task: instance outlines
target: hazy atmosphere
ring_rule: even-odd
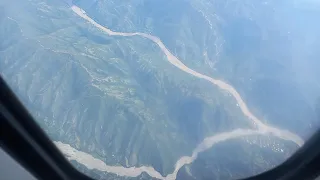
[[[277,166],[293,154],[320,126],[320,32],[319,18],[320,14],[320,3],[315,0],[263,0],[171,0],[156,1],[138,0],[129,1],[119,0],[9,0],[0,0],[0,73],[43,129],[71,163],[80,171],[96,179],[165,179],[169,180],[236,179],[255,175]]]

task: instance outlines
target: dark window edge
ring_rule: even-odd
[[[1,76],[0,78],[0,98],[1,140],[0,144],[3,149],[36,177],[39,179],[44,179],[91,180],[91,178],[77,171],[66,159],[63,155],[43,131],[35,122],[32,117],[10,89]],[[317,131],[295,154],[282,164],[264,173],[244,179],[247,180],[256,180],[285,179],[314,179],[319,176],[320,166],[319,151],[320,153],[320,131]]]

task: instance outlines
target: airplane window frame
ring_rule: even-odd
[[[91,178],[75,169],[69,161],[63,155],[34,120],[6,83],[0,75],[0,103],[1,137],[0,142],[1,148],[14,158],[17,161],[26,169],[38,179],[62,179],[71,180],[75,179],[80,180],[94,180]],[[249,177],[243,180],[286,179],[316,179],[320,174],[320,170],[317,165],[320,161],[320,132],[318,130],[299,150],[283,163],[273,169],[267,171],[255,176]]]

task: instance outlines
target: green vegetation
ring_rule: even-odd
[[[39,0],[12,0],[0,2],[0,72],[39,123],[52,139],[66,143],[84,152],[90,153],[110,165],[121,165],[126,167],[147,165],[151,166],[164,175],[172,172],[176,162],[181,156],[190,155],[199,142],[208,136],[238,128],[251,128],[248,120],[243,114],[232,97],[206,81],[187,74],[169,63],[161,50],[150,40],[139,37],[123,37],[109,36],[73,13],[64,1],[51,0],[43,2]],[[239,1],[209,1],[205,0],[189,1],[182,0],[168,1],[147,1],[143,0],[125,1],[100,0],[91,2],[82,0],[75,0],[74,3],[85,10],[97,22],[119,32],[145,32],[159,37],[172,53],[181,59],[187,66],[204,74],[224,80],[234,86],[239,92],[255,115],[273,125],[295,132],[304,137],[309,137],[302,132],[318,129],[320,121],[315,106],[315,99],[320,96],[318,61],[320,55],[316,48],[320,47],[320,25],[315,23],[319,13],[319,6],[298,6],[291,1],[269,1],[263,2],[251,0]],[[192,173],[199,176],[204,165],[210,161],[221,162],[218,166],[221,179],[230,178],[232,171],[225,168],[238,161],[233,167],[235,177],[250,175],[275,166],[289,156],[297,147],[289,143],[272,138],[259,136],[247,141],[234,140],[230,143],[224,142],[221,146],[204,153],[203,157],[190,166]],[[72,162],[78,169],[97,178],[118,179],[114,175],[86,169],[83,165]],[[269,144],[264,148],[247,143],[267,139]],[[234,169],[243,165],[253,166],[253,169]],[[282,147],[286,154],[280,153],[271,147]],[[144,173],[139,179],[150,179]],[[208,167],[214,171],[214,165],[209,163]],[[203,168],[204,174],[212,173]],[[250,157],[253,152],[256,156]]]
[[[9,32],[18,33],[4,36],[14,43],[3,45],[0,57],[2,74],[52,139],[68,143],[84,152],[88,152],[112,165],[133,166],[150,165],[164,174],[171,172],[175,163],[181,156],[191,154],[194,147],[205,137],[215,133],[239,127],[249,127],[248,123],[232,98],[223,94],[220,90],[204,81],[187,74],[168,63],[164,55],[157,46],[153,45],[149,40],[138,37],[109,37],[78,17],[65,7],[42,5],[35,1],[31,3],[19,3],[27,8],[23,11],[20,6],[11,6],[9,1],[2,21],[15,21],[13,24],[4,22],[2,28],[11,28]],[[42,21],[34,27],[32,22],[27,22],[23,19],[26,16],[35,21]],[[19,15],[12,13],[17,9],[21,10]],[[56,18],[63,15],[61,19]]]

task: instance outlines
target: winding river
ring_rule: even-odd
[[[157,44],[166,56],[168,61],[173,65],[183,71],[199,78],[204,79],[223,90],[229,92],[234,97],[243,113],[252,123],[254,129],[239,129],[214,135],[206,138],[194,149],[191,156],[183,156],[176,162],[174,171],[170,174],[164,177],[152,167],[148,166],[126,168],[121,166],[113,166],[107,165],[102,161],[84,152],[79,151],[67,144],[60,142],[55,142],[59,149],[71,160],[75,160],[90,169],[95,169],[112,173],[117,174],[120,176],[137,177],[144,171],[154,178],[172,180],[176,179],[177,174],[180,168],[187,164],[192,163],[197,158],[198,154],[210,148],[216,144],[230,139],[253,135],[271,135],[278,138],[296,143],[299,147],[305,143],[303,139],[290,131],[281,129],[265,124],[260,120],[251,112],[238,92],[229,84],[225,82],[202,74],[191,69],[185,65],[175,56],[170,52],[159,38],[149,34],[137,32],[130,33],[120,32],[115,32],[99,24],[86,15],[85,11],[74,5],[70,7],[76,14],[92,24],[93,25],[111,36],[140,36],[148,39]]]
[[[259,135],[264,135],[268,133],[256,130],[244,129],[237,129],[232,131],[222,133],[209,137],[205,138],[193,151],[192,156],[183,156],[176,162],[174,171],[170,174],[164,177],[157,171],[153,167],[147,166],[135,167],[131,167],[127,168],[122,166],[116,166],[106,165],[102,160],[98,159],[87,153],[79,151],[67,144],[60,142],[55,142],[56,146],[62,151],[69,160],[74,160],[84,165],[89,169],[96,169],[98,170],[116,174],[119,176],[136,177],[140,175],[140,174],[144,172],[148,174],[152,177],[159,179],[168,180],[175,180],[178,172],[184,165],[190,164],[197,158],[198,154],[210,148],[217,143],[232,139],[238,138],[246,136]]]

